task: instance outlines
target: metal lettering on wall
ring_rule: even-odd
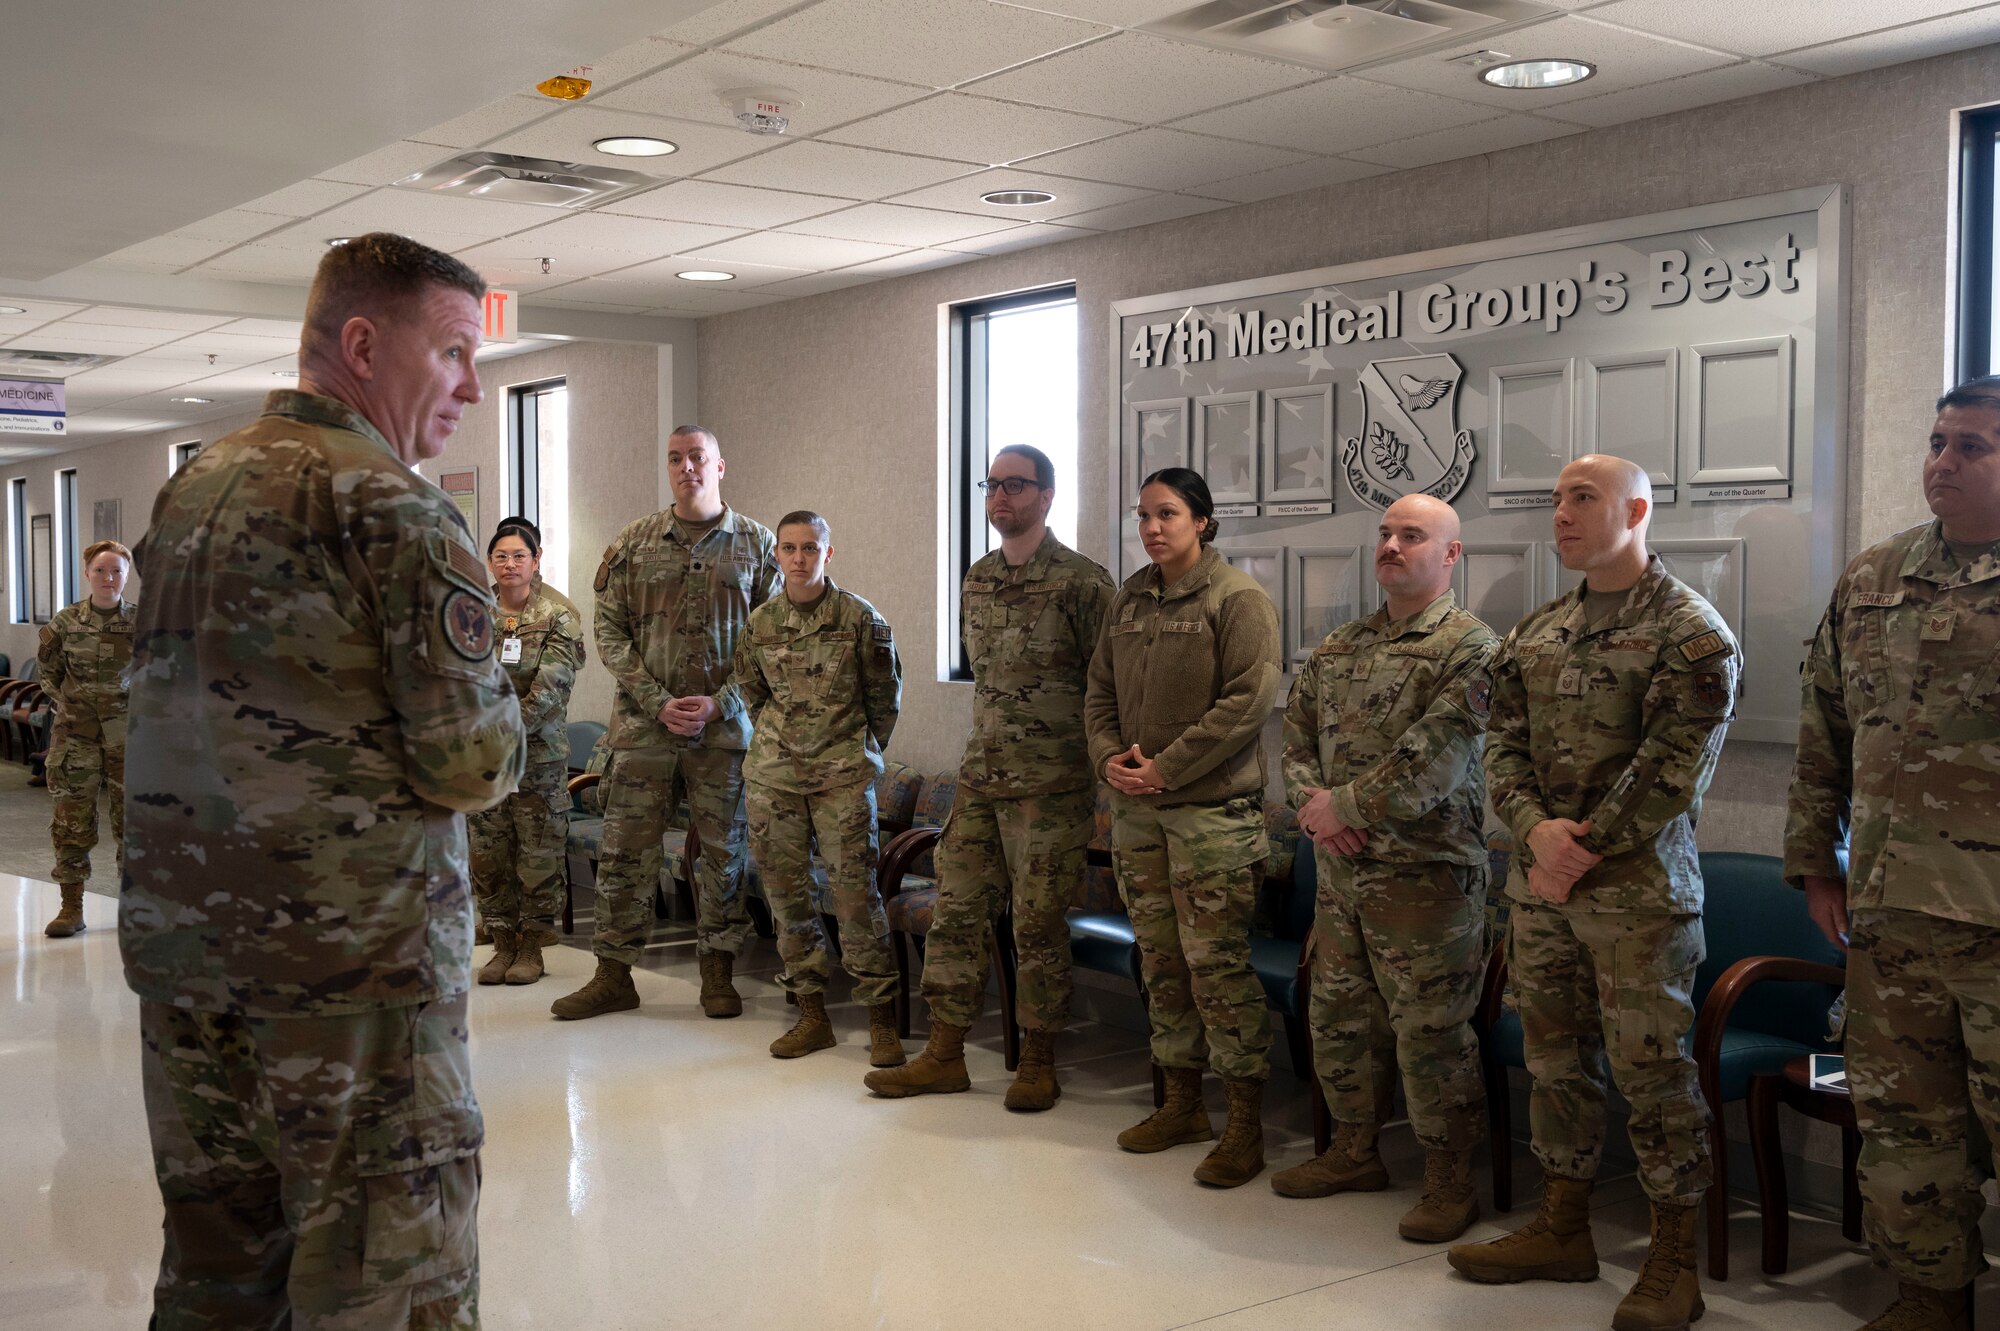
[[[1455,504],[1466,548],[1453,582],[1461,602],[1501,631],[1576,582],[1553,550],[1550,491],[1563,464],[1588,452],[1614,453],[1644,466],[1653,483],[1652,542],[1672,572],[1713,601],[1746,646],[1746,686],[1734,738],[1789,742],[1796,736],[1797,664],[1843,560],[1844,199],[1838,187],[1820,187],[1572,229],[1113,303],[1115,556],[1123,577],[1145,566],[1131,509],[1142,476],[1176,463],[1203,471],[1219,508],[1224,555],[1262,580],[1281,610],[1290,660],[1301,661],[1329,629],[1380,604],[1371,551],[1381,510],[1405,494],[1427,493]]]

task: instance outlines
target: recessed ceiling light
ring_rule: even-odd
[[[293,370],[282,370],[273,372],[274,377],[278,377],[282,379],[297,379],[299,376],[297,371]]]
[[[27,313],[24,307],[9,305],[0,305],[0,315],[18,315]]]
[[[1596,71],[1594,65],[1576,60],[1553,58],[1523,60],[1492,66],[1478,71],[1479,80],[1491,86],[1519,90],[1544,90],[1562,87],[1583,81],[1593,76]]]
[[[211,404],[215,399],[199,396],[177,396],[169,399],[171,403],[179,404],[200,405]]]
[[[734,279],[735,274],[726,272],[710,270],[689,270],[676,273],[680,279],[696,282],[720,282]]]
[[[348,244],[352,238],[345,236],[328,237],[325,242],[328,247],[339,247]]]
[[[594,140],[593,146],[598,152],[610,155],[629,157],[654,157],[668,155],[677,151],[677,144],[657,137],[621,135]]]
[[[1041,190],[1023,189],[994,191],[981,195],[982,201],[991,205],[1012,207],[1031,206],[1043,204],[1054,201],[1056,197],[1053,193]]]

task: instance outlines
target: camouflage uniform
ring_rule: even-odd
[[[887,946],[887,925],[875,877],[877,850],[874,784],[901,705],[901,670],[890,627],[868,602],[827,580],[821,598],[806,608],[778,595],[755,609],[736,644],[732,681],[715,696],[725,714],[749,716],[757,724],[743,772],[749,788],[749,836],[752,853],[761,867],[785,966],[779,983],[792,993],[823,993],[831,970],[809,869],[813,842],[825,857],[844,966],[855,980],[855,999],[871,1007],[894,1001],[898,974]]]
[[[585,658],[582,617],[568,599],[544,587],[537,576],[527,605],[517,614],[496,607],[496,637],[503,666],[519,698],[527,744],[526,767],[520,786],[501,804],[468,817],[473,880],[481,915],[489,923],[517,929],[523,921],[551,925],[563,906],[569,802],[567,709],[575,677]],[[520,642],[518,660],[507,662],[509,640]]]
[[[743,761],[751,726],[739,705],[709,724],[696,741],[677,736],[658,719],[659,709],[676,696],[716,696],[728,679],[737,640],[752,610],[781,591],[773,534],[762,525],[728,508],[706,533],[694,531],[667,509],[630,524],[613,541],[596,576],[595,638],[601,658],[618,683],[611,734],[614,756],[601,788],[605,811],[597,890],[595,954],[630,965],[638,961],[651,927],[651,902],[661,874],[661,844],[684,792],[703,849],[696,868],[698,951],[734,954],[742,949],[750,927],[743,899],[744,837]]]
[[[1484,1096],[1477,1042],[1470,1027],[1486,959],[1483,740],[1497,637],[1446,592],[1412,617],[1392,621],[1385,607],[1330,634],[1300,671],[1285,713],[1283,766],[1288,801],[1302,810],[1314,789],[1327,789],[1335,816],[1367,834],[1367,848],[1353,857],[1317,849],[1318,891],[1310,1013],[1315,1065],[1332,1117],[1345,1123],[1376,1123],[1376,1088],[1393,1074],[1385,1063],[1400,1055],[1412,1127],[1426,1148],[1463,1152],[1483,1136]],[[1395,1034],[1394,1049],[1377,1047],[1384,1022]]]
[[[137,617],[130,695],[129,812],[119,934],[127,981],[141,999],[146,1099],[167,1237],[155,1302],[160,1331],[280,1325],[477,1327],[475,1212],[482,1122],[470,1085],[464,1016],[472,933],[464,817],[513,790],[523,770],[520,708],[495,656],[484,569],[450,501],[405,465],[361,414],[332,399],[288,391],[271,394],[259,421],[209,446],[164,485],[134,560],[147,589]]]
[[[1111,795],[1116,874],[1139,943],[1155,1062],[1168,1068],[1200,1068],[1206,1059],[1224,1079],[1261,1082],[1268,1077],[1269,1019],[1261,984],[1250,964],[1248,934],[1259,870],[1269,852],[1261,803],[1267,772],[1259,733],[1273,708],[1281,675],[1277,610],[1257,583],[1207,547],[1189,572],[1164,589],[1155,564],[1129,578],[1115,596],[1089,670],[1085,720],[1093,772],[1134,744],[1157,765],[1165,790],[1152,796]]]
[[[922,992],[939,1021],[969,1027],[981,1010],[989,963],[987,941],[995,917],[1010,907],[1018,959],[1017,1020],[1026,1029],[1062,1030],[1068,1019],[1072,992],[1067,914],[1073,889],[1081,879],[1094,822],[1095,784],[1083,736],[1082,707],[1088,666],[1113,589],[1102,567],[1046,534],[1031,558],[1015,568],[995,549],[968,569],[961,596],[961,633],[973,671],[973,712],[955,800],[935,856],[938,902],[925,946]]]
[[[1583,586],[1534,612],[1509,635],[1496,658],[1485,766],[1495,810],[1512,831],[1516,852],[1510,872],[1509,974],[1518,1002],[1530,1075],[1531,1144],[1545,1171],[1568,1178],[1593,1178],[1601,1158],[1605,1124],[1602,1060],[1608,1055],[1616,1085],[1633,1107],[1628,1128],[1643,1188],[1657,1204],[1690,1205],[1709,1185],[1708,1113],[1682,1040],[1693,1021],[1692,984],[1704,952],[1701,881],[1693,829],[1737,698],[1742,654],[1719,614],[1653,558],[1612,619],[1590,628]],[[1604,858],[1577,881],[1565,905],[1550,905],[1528,891],[1529,831],[1551,817],[1592,823],[1581,844]]]
[[[37,656],[43,689],[59,703],[45,764],[53,803],[54,879],[58,884],[80,885],[91,875],[90,852],[98,840],[97,808],[100,791],[108,797],[113,841],[122,847],[126,724],[125,670],[131,659],[134,607],[125,601],[109,612],[97,610],[87,598],[59,611],[41,632]]]
[[[1786,839],[1786,874],[1846,880],[1851,917],[1846,1030],[1849,1082],[1862,1138],[1860,1173],[1866,1233],[1875,1256],[1907,1282],[1946,1291],[1964,1287],[1987,1265],[1975,1229],[1983,1208],[1978,1170],[1968,1157],[1967,1120],[1977,1111],[1989,1142],[2000,1142],[2000,851],[1992,834],[2000,822],[2000,546],[1953,552],[1935,523],[1903,532],[1858,555],[1840,580],[1810,650]]]

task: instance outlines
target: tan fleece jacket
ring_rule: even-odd
[[[1282,674],[1279,618],[1275,606],[1254,578],[1226,563],[1213,547],[1207,547],[1193,568],[1172,586],[1162,588],[1159,568],[1152,564],[1126,580],[1111,604],[1090,666],[1084,716],[1092,768],[1101,777],[1106,761],[1136,743],[1142,755],[1154,759],[1166,789],[1146,802],[1165,805],[1220,801],[1265,792],[1267,769],[1259,734],[1275,703]]]

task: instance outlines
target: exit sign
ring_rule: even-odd
[[[519,292],[489,288],[483,302],[483,340],[489,343],[511,343],[519,340],[518,321]]]

